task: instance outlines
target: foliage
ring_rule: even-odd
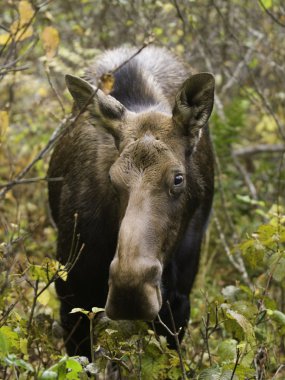
[[[0,377],[4,379],[65,379],[108,378],[112,371],[127,379],[232,379],[283,379],[285,372],[285,267],[284,142],[285,138],[284,5],[278,0],[247,2],[219,0],[144,1],[102,0],[51,1],[23,0],[1,1],[0,29],[0,274]],[[64,267],[54,260],[56,233],[47,208],[46,175],[50,149],[63,122],[67,120],[71,107],[71,99],[65,90],[64,73],[81,75],[96,54],[125,42],[140,47],[151,38],[183,57],[196,71],[214,71],[217,84],[215,113],[210,122],[216,155],[216,195],[213,213],[205,238],[199,274],[191,298],[191,322],[181,347],[182,358],[167,347],[165,338],[156,336],[149,326],[139,323],[127,324],[108,321],[95,306],[91,311],[74,310],[89,319],[94,341],[93,364],[85,358],[70,358],[65,355],[62,329],[58,323],[58,305],[54,288],[54,279],[59,276],[64,280],[77,259],[72,254],[68,265]]]

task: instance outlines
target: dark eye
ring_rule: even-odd
[[[178,186],[182,184],[184,180],[184,178],[182,174],[176,174],[174,178],[174,186]]]

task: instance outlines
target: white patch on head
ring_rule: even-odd
[[[131,59],[141,67],[144,80],[145,86],[154,89],[158,100],[158,104],[150,105],[150,109],[156,111],[171,113],[174,103],[176,94],[182,84],[190,74],[189,68],[173,54],[168,49],[150,45],[143,49],[139,54],[135,55],[138,51],[137,48],[125,46],[109,50],[98,56],[95,62],[90,68],[86,74],[86,79],[96,86],[99,78],[107,72],[112,72],[126,62]],[[145,106],[141,111],[139,108],[138,112],[145,111]]]

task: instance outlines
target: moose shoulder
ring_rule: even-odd
[[[166,50],[158,47],[148,47],[130,60],[136,50],[130,48],[121,48],[105,52],[88,71],[84,80],[70,75],[66,75],[66,83],[78,109],[82,108],[94,94],[93,99],[77,121],[73,129],[60,138],[52,155],[48,177],[63,177],[63,182],[49,182],[49,198],[52,215],[58,228],[57,258],[64,264],[81,249],[79,257],[65,282],[59,278],[55,284],[61,304],[61,321],[68,337],[66,345],[68,354],[90,355],[89,327],[86,319],[79,320],[77,315],[69,314],[72,308],[79,307],[89,310],[94,306],[105,307],[107,316],[113,319],[123,319],[153,321],[158,315],[171,329],[168,300],[177,329],[182,326],[180,340],[188,322],[190,310],[189,295],[198,267],[201,242],[211,207],[213,192],[213,157],[207,123],[213,107],[214,95],[214,79],[210,73],[190,74],[185,65]],[[97,79],[119,67],[114,74],[114,87],[109,96],[99,89],[96,93]],[[158,333],[165,334],[165,330],[156,324]],[[167,336],[169,344],[176,347],[172,337]]]

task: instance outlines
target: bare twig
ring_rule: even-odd
[[[47,78],[49,84],[51,88],[57,99],[62,111],[63,116],[65,116],[66,113],[65,110],[63,103],[57,91],[52,82],[50,75],[50,73],[48,65],[46,63],[45,67],[45,71]]]
[[[127,64],[134,58],[139,54],[148,46],[154,42],[154,39],[150,37],[149,38],[149,39],[144,41],[143,45],[132,55],[125,61],[117,67],[112,71],[111,70],[111,74],[114,74],[124,66]]]
[[[257,192],[255,187],[253,183],[250,178],[249,174],[244,167],[240,162],[237,156],[232,151],[232,156],[234,163],[241,174],[243,176],[245,184],[246,184],[250,192],[253,199],[256,200],[258,199]]]
[[[241,355],[240,350],[241,349],[237,348],[237,352],[235,364],[233,371],[231,375],[231,376],[230,380],[233,380],[234,378],[235,373],[238,365],[239,360]]]
[[[285,152],[285,145],[283,144],[259,144],[259,145],[244,147],[233,150],[233,154],[236,156],[248,156],[265,153],[276,153]]]
[[[1,68],[0,71],[0,76],[3,76],[9,73],[10,72],[15,72],[27,70],[29,67],[29,65],[22,65],[24,66],[12,67],[3,71],[2,70]]]
[[[279,373],[280,372],[285,368],[285,364],[281,364],[278,368],[276,372],[272,378],[272,380],[278,379],[277,378],[277,377]]]
[[[209,345],[209,330],[210,318],[210,314],[208,311],[206,321],[203,316],[202,319],[204,325],[205,331],[205,337],[203,333],[202,335],[206,345],[206,349],[208,354],[210,365],[211,367],[212,365],[212,358]]]
[[[26,167],[10,182],[0,191],[0,199],[4,197],[6,193],[18,183],[18,181],[22,179],[32,168],[36,163],[45,157],[45,156],[53,146],[54,144],[67,128],[72,126],[76,118],[69,116],[68,118],[64,119],[54,132],[46,145]]]
[[[170,316],[172,327],[173,331],[171,331],[167,325],[162,321],[159,315],[159,313],[157,317],[160,324],[167,330],[170,335],[174,337],[175,343],[176,343],[177,351],[179,358],[180,366],[182,374],[182,379],[185,380],[187,379],[186,373],[183,361],[180,344],[179,339],[179,334],[181,330],[181,328],[179,328],[178,332],[176,329],[175,323],[172,312],[171,307],[169,301],[167,301],[167,305]]]
[[[258,0],[259,3],[265,12],[270,16],[272,20],[278,24],[280,26],[284,28],[285,28],[285,24],[284,24],[271,12],[269,10],[264,4],[262,0]]]
[[[257,81],[251,69],[247,66],[253,85],[257,94],[261,100],[266,109],[273,119],[279,131],[280,135],[285,142],[285,129],[284,125],[279,119],[273,109],[269,100],[264,91],[261,90]]]
[[[179,5],[177,0],[172,0],[174,6],[176,10],[178,18],[180,19],[182,23],[183,35],[184,37],[186,33],[186,23],[182,13]]]
[[[31,327],[32,321],[34,314],[35,309],[37,300],[38,298],[38,292],[37,294],[39,284],[39,280],[38,278],[35,282],[33,289],[34,289],[34,295],[31,309],[27,326],[27,331],[29,332]]]
[[[12,185],[14,186],[16,185],[29,184],[42,181],[51,182],[58,182],[63,180],[63,177],[56,177],[52,178],[46,177],[35,177],[33,178],[29,178],[25,179],[15,180],[3,185],[0,184],[0,189],[5,188],[8,186]]]
[[[239,79],[240,74],[243,68],[246,68],[248,63],[250,60],[255,50],[256,46],[260,41],[263,37],[263,34],[260,33],[250,48],[242,59],[238,64],[236,68],[232,74],[229,79],[222,88],[220,92],[221,96],[223,96]]]
[[[248,286],[252,288],[252,284],[251,282],[248,274],[241,256],[236,254],[235,253],[235,257],[231,252],[226,240],[225,236],[223,232],[219,221],[217,217],[213,211],[214,222],[217,228],[220,238],[222,244],[224,248],[226,254],[228,258],[231,263],[241,274],[245,282]]]
[[[5,312],[3,316],[1,317],[0,322],[0,328],[5,324],[6,320],[11,312],[17,304],[19,301],[18,299],[17,301],[11,304]]]
[[[81,314],[78,319],[72,328],[72,329],[60,347],[61,350],[66,344],[67,344],[78,327],[83,317],[82,316]]]
[[[81,109],[77,113],[75,116],[71,115],[63,119],[60,124],[53,133],[45,147],[41,150],[31,162],[10,182],[0,191],[0,199],[4,198],[5,194],[17,184],[34,166],[38,161],[42,160],[51,149],[59,138],[61,136],[68,130],[74,127],[77,121],[80,117],[86,110],[88,106],[97,93],[100,88],[101,84],[101,80],[99,78],[97,86],[94,90]],[[145,48],[154,41],[151,39],[145,41],[143,45],[130,57],[110,73],[113,74],[125,65],[136,56]]]
[[[214,73],[214,70],[211,62],[209,58],[204,49],[203,45],[203,41],[201,41],[201,38],[199,38],[200,42],[198,45],[198,48],[200,53],[205,61],[207,68],[211,73]],[[218,94],[216,92],[215,95],[215,103],[218,115],[222,121],[225,121],[226,117],[224,112],[224,108],[221,100]]]

